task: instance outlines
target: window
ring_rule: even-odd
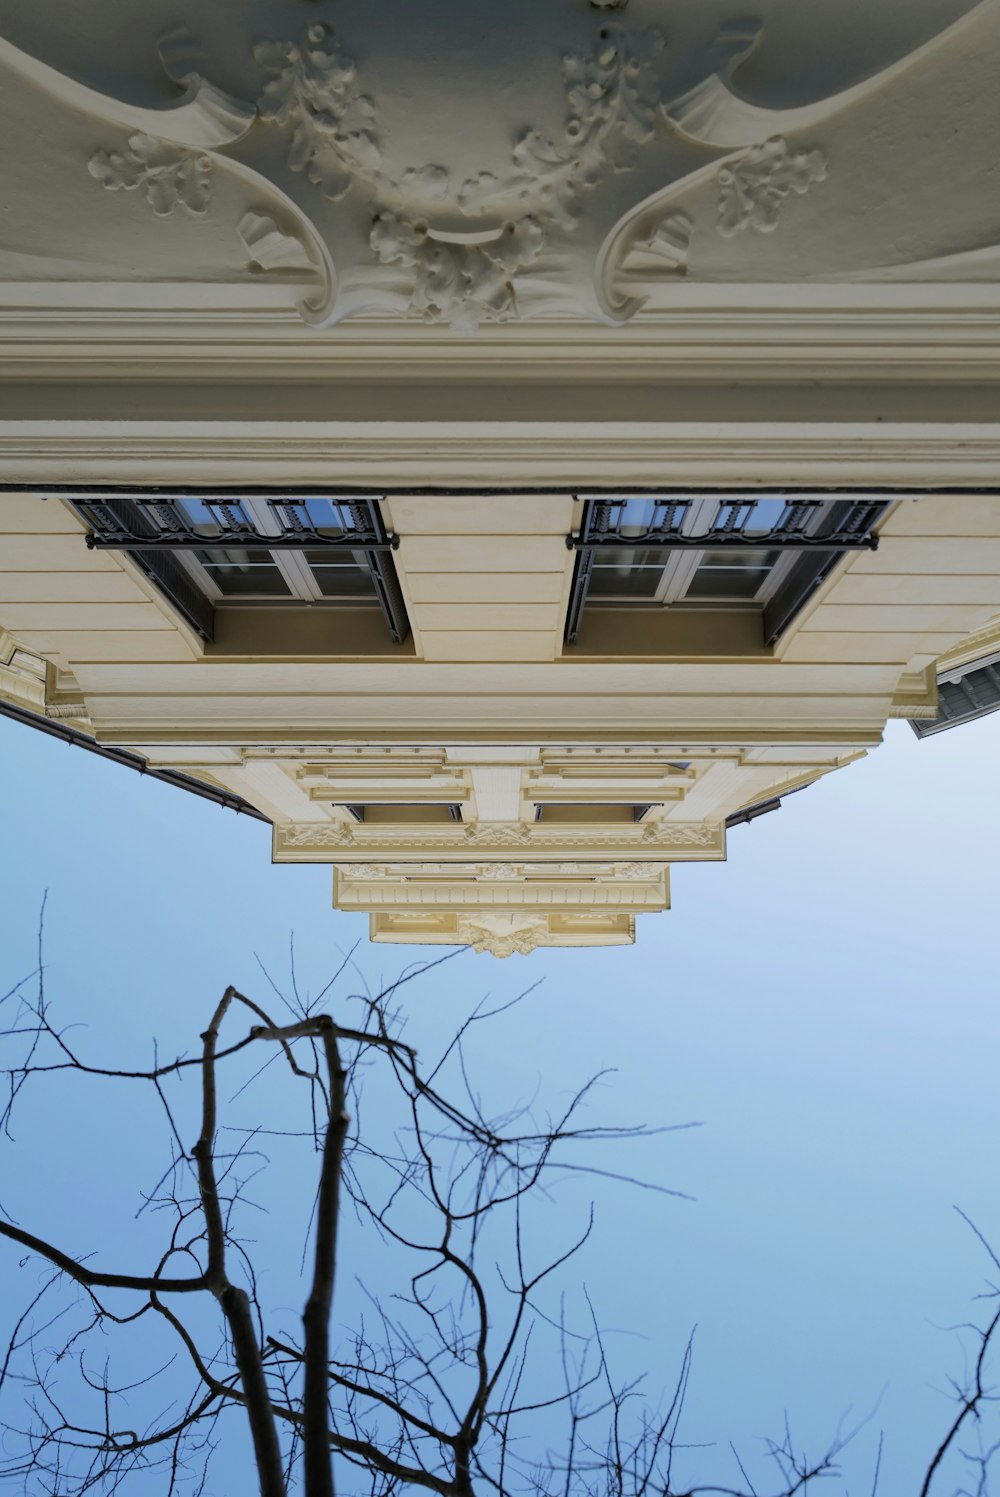
[[[873,526],[886,506],[881,500],[766,496],[620,496],[585,499],[580,535],[570,539],[578,553],[566,631],[567,643],[576,641],[586,606],[669,606],[752,609],[763,614],[766,642],[772,644],[843,550],[878,545]]]
[[[1000,710],[1000,657],[991,656],[970,663],[956,673],[938,678],[938,715],[932,720],[911,720],[911,726],[919,739],[980,718]]]
[[[381,802],[376,804],[347,804],[343,806],[357,822],[378,825],[410,825],[459,823],[464,821],[460,804],[424,802]]]
[[[651,808],[649,804],[633,804],[614,802],[583,802],[577,803],[562,802],[558,803],[536,803],[534,821],[568,825],[614,823],[639,823]]]
[[[165,496],[104,496],[71,501],[91,528],[88,545],[127,550],[205,639],[211,639],[214,610],[219,607],[264,606],[296,600],[313,604],[380,605],[394,641],[406,639],[409,628],[391,554],[393,543],[384,530],[377,501],[363,497]]]

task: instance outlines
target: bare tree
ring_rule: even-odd
[[[52,1017],[40,962],[38,973],[8,994],[5,1039],[18,1053],[7,1067],[2,1124],[8,1139],[27,1088],[66,1080],[152,1092],[172,1142],[166,1168],[141,1208],[166,1220],[161,1248],[139,1273],[92,1264],[68,1229],[60,1245],[0,1218],[0,1234],[49,1271],[15,1326],[0,1373],[9,1404],[1,1477],[28,1493],[116,1492],[152,1471],[157,1492],[204,1491],[212,1453],[233,1417],[245,1420],[261,1497],[283,1497],[297,1486],[310,1497],[333,1497],[335,1468],[350,1491],[388,1497],[412,1488],[450,1497],[482,1492],[543,1497],[761,1497],[734,1450],[740,1486],[693,1485],[678,1473],[684,1451],[679,1432],[691,1368],[689,1341],[672,1392],[652,1408],[639,1381],[618,1381],[595,1313],[573,1325],[555,1284],[591,1231],[586,1219],[539,1257],[537,1245],[552,1229],[550,1185],[574,1171],[631,1179],[576,1155],[581,1146],[639,1136],[650,1130],[593,1127],[582,1119],[593,1080],[555,1117],[522,1108],[497,1118],[485,1112],[467,1069],[467,1035],[498,1011],[476,1010],[433,1064],[423,1069],[405,1038],[397,996],[401,985],[437,964],[406,974],[386,992],[337,1001],[349,1024],[324,1008],[331,986],[310,1002],[291,997],[281,1023],[263,1006],[230,986],[214,1008],[196,1053],[129,1070],[88,1059]],[[316,1152],[304,1308],[297,1319],[270,1302],[246,1227],[258,1178],[275,1151],[295,1146]],[[393,1288],[367,1291],[367,1307],[346,1332],[330,1329],[339,1244],[346,1221]],[[792,1497],[838,1471],[838,1458],[855,1431],[842,1432],[817,1459],[800,1452],[788,1431],[769,1447],[775,1479],[766,1493]],[[929,1470],[923,1497],[964,1426],[980,1419],[985,1402],[984,1364],[998,1316],[982,1333],[980,1362],[958,1418]],[[222,1119],[222,1077],[240,1098],[255,1095],[253,1122],[243,1128]],[[988,1481],[989,1453],[979,1450],[981,1481]],[[292,1221],[298,1201],[280,1205]]]

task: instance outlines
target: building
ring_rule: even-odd
[[[394,0],[349,7],[260,5],[238,20],[154,3],[122,24],[123,0],[101,0],[82,32],[70,5],[4,0],[0,12],[6,218],[0,234],[0,695],[10,711],[273,821],[275,859],[333,864],[335,905],[370,912],[373,940],[465,944],[497,953],[634,940],[636,916],[668,907],[671,863],[724,858],[729,828],[876,746],[891,716],[931,733],[1000,703],[1000,199],[995,192],[1000,5],[921,0],[873,18],[838,0],[796,9],[761,0],[762,26],[735,25],[719,0],[622,6],[442,3],[430,20]]]

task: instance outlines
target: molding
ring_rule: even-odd
[[[542,722],[528,726],[483,724],[471,729],[458,721],[413,722],[393,731],[382,727],[365,735],[364,724],[327,727],[319,737],[315,723],[289,722],[279,729],[251,724],[207,728],[202,724],[177,725],[144,723],[125,726],[96,726],[99,742],[132,747],[155,758],[158,747],[182,746],[194,754],[199,745],[259,749],[267,746],[283,753],[309,744],[311,754],[355,744],[364,736],[369,746],[438,746],[444,738],[450,745],[545,746],[640,745],[668,746],[680,756],[698,748],[808,747],[859,752],[882,743],[885,713],[867,722],[842,723],[828,718],[808,725],[752,722],[731,728],[691,723],[652,726],[623,722],[612,730],[593,725],[574,733],[573,727],[550,728]]]
[[[471,916],[445,912],[380,912],[370,916],[370,937],[371,941],[410,944],[467,945],[477,952],[487,952],[498,957],[529,953],[540,946],[551,947],[598,946],[632,944],[635,940],[635,917],[625,912],[586,912],[542,916],[513,912]]]
[[[0,377],[38,380],[75,378],[236,380],[243,386],[272,381],[446,379],[524,380],[533,386],[557,378],[574,386],[671,380],[690,381],[798,378],[919,382],[1000,380],[1000,287],[993,285],[720,285],[672,284],[666,306],[644,312],[626,327],[600,329],[566,319],[481,328],[475,340],[456,340],[448,329],[370,318],[351,322],[333,335],[318,337],[287,307],[287,288],[303,296],[316,293],[310,280],[287,282],[280,301],[266,285],[228,286],[0,283]],[[285,239],[262,210],[247,213],[241,227],[250,258],[274,256]],[[285,245],[281,265],[305,252]]]
[[[959,678],[969,666],[996,662],[1000,655],[1000,616],[972,633],[959,645],[941,655],[936,662],[937,681],[947,681]]]
[[[501,910],[558,911],[576,915],[586,910],[660,912],[669,906],[668,871],[663,864],[654,866],[654,878],[641,884],[635,881],[618,884],[599,880],[559,879],[557,867],[549,879],[537,877],[527,880],[451,879],[428,879],[421,864],[419,879],[353,879],[351,865],[334,869],[334,907],[345,910]]]
[[[938,706],[935,668],[929,668],[921,671],[907,672],[902,674],[888,713],[888,718],[903,718],[909,720],[933,719],[937,716]]]
[[[513,848],[532,861],[555,858],[635,861],[645,856],[662,863],[666,853],[673,860],[717,860],[725,858],[725,826],[699,823],[668,822],[608,825],[548,826],[543,823],[474,823],[466,825],[376,826],[331,822],[274,824],[273,857],[276,862],[371,862],[380,858],[395,862],[467,862],[496,854],[507,860]]]
[[[418,871],[420,880],[437,878],[452,883],[459,878],[471,886],[476,880],[492,885],[500,881],[522,889],[529,880],[569,880],[578,888],[615,888],[623,881],[660,887],[669,869],[666,863],[648,863],[596,862],[589,860],[534,864],[497,862],[436,865],[431,861],[422,862]],[[348,887],[361,882],[398,884],[412,881],[415,870],[412,864],[374,863],[351,863],[334,870],[336,878]]]
[[[21,707],[44,716],[47,710],[47,670],[45,661],[36,653],[26,649],[12,636],[0,627],[0,700],[7,700]]]
[[[991,423],[869,422],[792,423],[782,422],[687,422],[674,427],[646,422],[581,425],[555,422],[379,422],[355,423],[206,421],[193,429],[189,423],[157,421],[0,421],[0,457],[6,482],[46,485],[77,482],[148,483],[153,473],[160,484],[222,485],[227,483],[330,484],[380,486],[405,493],[428,484],[469,492],[471,487],[612,485],[626,483],[654,487],[668,475],[672,486],[779,485],[908,488],[996,487],[1000,473],[1000,419]]]

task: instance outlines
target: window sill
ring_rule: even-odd
[[[590,606],[582,621],[577,642],[563,645],[562,660],[655,658],[659,659],[774,659],[774,649],[764,644],[763,617],[759,611],[746,609],[691,609],[641,605],[629,607]]]
[[[245,606],[215,609],[215,640],[204,648],[206,660],[278,660],[380,658],[394,661],[417,658],[412,636],[398,645],[388,635],[384,616],[378,606],[353,606],[293,603],[259,607]]]

